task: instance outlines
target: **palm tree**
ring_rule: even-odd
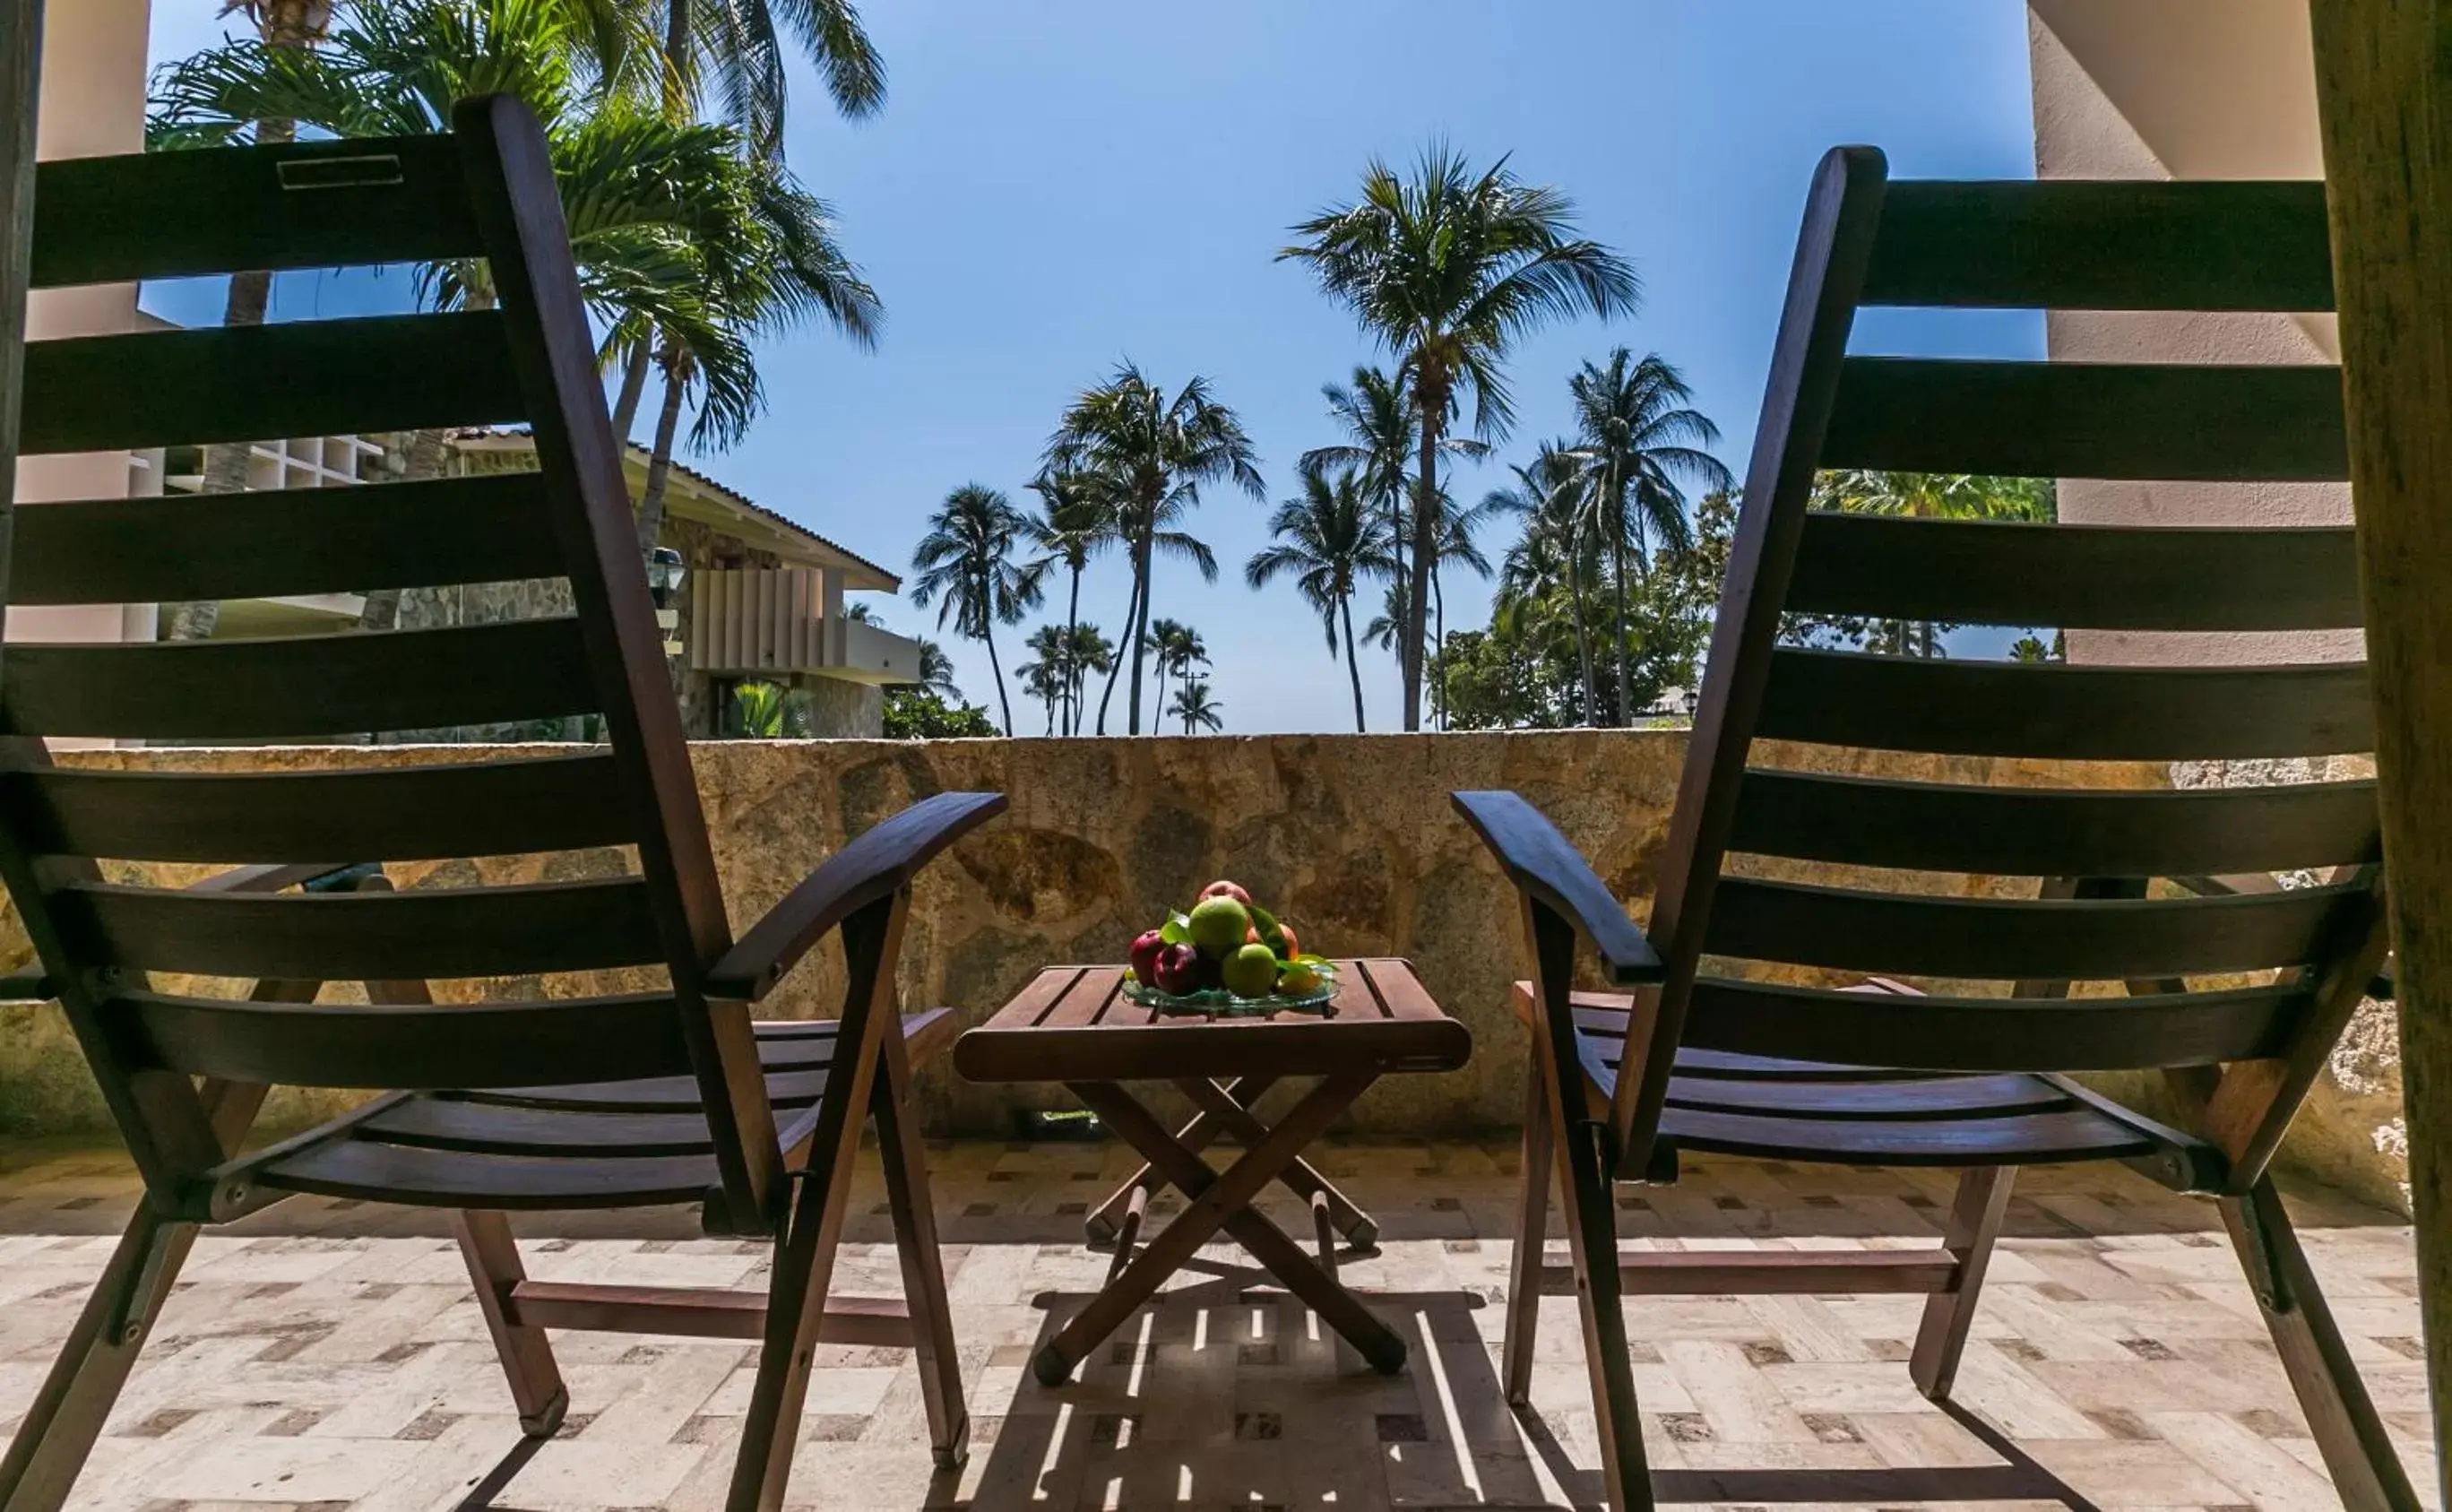
[[[1192,735],[1201,728],[1216,732],[1222,728],[1221,705],[1213,698],[1210,683],[1202,678],[1185,682],[1178,689],[1174,705],[1168,709],[1169,713],[1183,720],[1185,735]]]
[[[612,0],[346,0],[323,47],[309,52],[239,41],[170,66],[155,82],[152,136],[183,145],[234,140],[273,113],[344,136],[417,135],[447,130],[452,106],[469,94],[514,93],[544,123],[584,294],[616,347],[649,326],[669,333],[706,395],[699,431],[717,442],[736,438],[761,406],[749,334],[821,309],[856,333],[874,329],[876,300],[834,248],[822,205],[801,191],[775,163],[745,153],[735,130],[668,119],[597,60],[596,33],[583,23],[587,7]],[[490,308],[494,293],[482,259],[426,269],[419,286],[430,303],[445,308]],[[441,433],[420,432],[409,445],[411,477],[438,475],[449,452]],[[399,595],[370,592],[362,624],[387,628]],[[662,494],[652,473],[640,528],[651,547]]]
[[[1060,563],[1068,571],[1066,635],[1078,639],[1080,580],[1092,557],[1120,537],[1117,513],[1104,479],[1095,474],[1062,474],[1044,470],[1027,486],[1040,500],[1039,511],[1028,521],[1029,535],[1048,565]],[[1068,698],[1067,734],[1077,733],[1078,700]]]
[[[1386,651],[1397,661],[1401,678],[1404,667],[1404,642],[1406,626],[1410,623],[1409,606],[1409,580],[1401,577],[1393,578],[1384,591],[1382,612],[1367,622],[1361,636],[1362,644]]]
[[[1139,733],[1145,636],[1150,627],[1153,556],[1160,547],[1194,561],[1206,582],[1216,580],[1216,560],[1204,543],[1166,527],[1196,507],[1203,483],[1230,482],[1256,499],[1265,495],[1252,444],[1235,411],[1212,398],[1206,379],[1192,377],[1172,398],[1127,362],[1108,382],[1084,391],[1068,408],[1047,448],[1046,465],[1055,470],[1095,473],[1113,493],[1131,557],[1133,594],[1118,643],[1130,648],[1129,732]],[[1112,675],[1100,704],[1100,730],[1117,681]]]
[[[918,642],[920,648],[917,670],[919,686],[922,691],[935,694],[950,705],[960,706],[967,702],[956,681],[951,658],[939,642],[921,637]]]
[[[1165,706],[1165,686],[1171,663],[1170,645],[1186,627],[1177,621],[1162,618],[1154,622],[1142,635],[1137,649],[1149,656],[1154,668],[1153,707],[1162,710]]]
[[[664,0],[664,61],[690,103],[711,87],[732,122],[762,155],[781,156],[786,100],[786,48],[781,34],[788,30],[819,72],[831,101],[843,115],[857,119],[872,115],[882,106],[885,94],[885,69],[850,0]],[[626,7],[642,8],[642,0],[616,0]]]
[[[1153,709],[1165,707],[1165,682],[1171,674],[1178,680],[1187,679],[1195,666],[1206,666],[1210,660],[1204,644],[1196,628],[1169,618],[1155,621],[1143,637],[1143,648],[1155,662],[1157,678]]]
[[[1500,161],[1479,175],[1444,145],[1426,149],[1409,181],[1377,161],[1368,165],[1356,203],[1323,212],[1293,229],[1303,240],[1277,254],[1311,266],[1324,291],[1352,308],[1361,325],[1396,357],[1419,421],[1411,547],[1409,613],[1403,635],[1404,728],[1418,729],[1426,616],[1439,528],[1438,457],[1463,396],[1473,399],[1475,436],[1501,439],[1513,415],[1502,368],[1511,343],[1542,324],[1587,310],[1605,318],[1634,309],[1640,288],[1631,266],[1602,245],[1572,235],[1573,203],[1555,189],[1524,184]]]
[[[662,60],[671,86],[666,109],[682,118],[695,119],[702,84],[710,73],[752,156],[775,181],[758,199],[759,219],[773,229],[773,245],[763,257],[738,266],[746,278],[714,290],[736,325],[762,333],[790,328],[816,312],[864,349],[873,348],[882,305],[834,240],[829,208],[800,190],[782,165],[786,53],[777,31],[779,19],[796,34],[840,111],[856,118],[873,113],[884,101],[884,70],[850,0],[665,0]],[[699,377],[702,357],[681,332],[637,321],[607,346],[628,353],[616,416],[618,436],[625,446],[651,352],[664,388],[639,513],[643,561],[652,555],[669,477],[679,415]],[[692,430],[692,447],[734,444],[757,409],[707,403]],[[641,10],[653,0],[575,0]]]
[[[1395,566],[1390,549],[1394,532],[1370,492],[1366,475],[1349,467],[1331,477],[1314,469],[1303,472],[1303,497],[1283,501],[1269,523],[1277,544],[1256,554],[1246,566],[1247,583],[1257,590],[1282,573],[1292,573],[1306,603],[1321,615],[1332,659],[1337,654],[1340,625],[1351,683],[1357,733],[1366,730],[1365,708],[1351,610],[1353,596],[1364,577],[1393,574]]]
[[[737,237],[719,243],[730,255],[708,259],[704,294],[720,321],[738,339],[790,331],[813,319],[821,320],[863,350],[874,349],[883,304],[836,240],[832,209],[801,189],[777,159],[744,156],[737,164],[744,194],[738,208]],[[706,381],[707,354],[685,329],[666,328],[655,354],[664,388],[637,521],[643,560],[650,557],[657,543],[681,410],[694,389],[704,390],[691,436],[693,447],[726,448],[738,442],[764,405],[751,366],[746,386],[722,387]]]
[[[1017,667],[1027,696],[1041,700],[1047,710],[1046,735],[1053,736],[1057,731],[1058,711],[1070,688],[1070,674],[1066,663],[1065,627],[1047,623],[1033,632],[1024,645],[1037,658]]]
[[[1612,638],[1620,720],[1631,723],[1627,587],[1629,564],[1648,572],[1651,544],[1685,550],[1691,539],[1681,479],[1691,480],[1706,490],[1729,488],[1734,483],[1729,469],[1704,448],[1719,439],[1715,425],[1689,405],[1692,393],[1676,369],[1653,352],[1636,362],[1622,345],[1601,366],[1587,362],[1569,384],[1581,436],[1575,453],[1583,471],[1585,507],[1611,557],[1614,612]]]
[[[1035,566],[1018,566],[1013,559],[1015,547],[1026,528],[1025,521],[1000,491],[974,483],[955,488],[928,523],[928,529],[915,548],[912,602],[924,608],[932,599],[942,597],[938,622],[940,627],[952,619],[956,634],[984,642],[996,681],[1005,735],[1013,736],[1010,706],[992,633],[996,624],[1014,625],[1041,599],[1041,574]]]
[[[1596,705],[1592,644],[1585,597],[1585,584],[1598,574],[1596,540],[1588,528],[1576,486],[1580,465],[1563,442],[1549,442],[1539,449],[1532,463],[1512,468],[1517,484],[1487,494],[1481,507],[1492,512],[1520,514],[1526,521],[1523,537],[1505,556],[1499,572],[1501,604],[1535,600],[1562,590],[1571,603],[1582,701],[1582,723],[1590,724]]]
[[[1393,376],[1374,366],[1356,365],[1350,387],[1324,384],[1322,391],[1332,417],[1351,440],[1305,451],[1299,459],[1299,469],[1305,473],[1351,468],[1359,474],[1366,498],[1384,512],[1394,574],[1402,576],[1405,567],[1406,503],[1412,488],[1411,473],[1418,451],[1419,419],[1402,371]],[[1438,449],[1450,455],[1477,458],[1488,453],[1488,446],[1473,438],[1452,437],[1440,441]]]
[[[1112,670],[1115,664],[1116,646],[1093,624],[1075,624],[1069,628],[1066,660],[1070,677],[1067,692],[1068,733],[1078,734],[1081,712],[1085,702],[1086,678],[1093,673],[1104,674]]]

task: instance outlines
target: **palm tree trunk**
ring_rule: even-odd
[[[1432,567],[1435,560],[1438,506],[1436,462],[1446,402],[1445,387],[1422,376],[1415,386],[1421,415],[1417,486],[1414,508],[1411,590],[1401,637],[1404,684],[1403,728],[1409,732],[1420,729],[1424,653]]]
[[[1431,686],[1435,726],[1444,731],[1447,727],[1447,716],[1443,661],[1445,645],[1443,586],[1443,574],[1434,567],[1432,577],[1433,595],[1436,628],[1432,658],[1439,663],[1439,674]]]
[[[1572,537],[1568,572],[1578,656],[1582,699],[1581,723],[1588,727],[1593,724],[1593,714],[1596,702],[1591,641],[1588,626],[1583,581],[1582,527],[1578,524]]]
[[[992,621],[983,615],[981,622],[981,636],[991,661],[992,674],[996,683],[1004,735],[1009,739],[1013,736],[1012,717],[1005,685],[994,642]]]
[[[1138,735],[1141,729],[1140,718],[1143,670],[1143,643],[1150,615],[1150,586],[1156,503],[1152,501],[1143,508],[1141,524],[1135,546],[1134,570],[1138,586],[1139,622],[1132,627],[1131,693],[1128,709],[1128,733]],[[1153,709],[1151,727],[1156,730],[1157,711]]]
[[[1124,647],[1119,645],[1106,682],[1097,717],[1097,733],[1102,736],[1106,733],[1106,724],[1112,698],[1127,664],[1123,651]],[[1136,575],[1123,622],[1126,638],[1131,636],[1133,623],[1139,610],[1142,585]]]
[[[669,0],[664,51],[667,62],[677,75],[685,73],[690,64],[694,42],[693,31],[692,0]]]
[[[1081,671],[1078,656],[1078,603],[1081,568],[1076,565],[1072,568],[1068,603],[1065,684],[1066,694],[1065,735],[1078,734],[1078,710],[1076,706]]]
[[[672,465],[673,447],[686,389],[682,366],[684,355],[677,342],[668,339],[659,358],[664,385],[651,456],[642,495],[637,522],[639,547],[643,563],[649,558],[657,544]]]
[[[1344,638],[1346,657],[1352,686],[1357,733],[1366,733],[1364,700],[1351,616],[1351,589],[1338,600]]]
[[[611,416],[613,429],[618,448],[627,447],[641,401],[651,357],[651,336],[642,338],[633,344],[625,360],[623,380]]]
[[[1632,714],[1626,644],[1627,634],[1626,563],[1624,546],[1621,540],[1612,542],[1615,665],[1618,723],[1631,726]]]

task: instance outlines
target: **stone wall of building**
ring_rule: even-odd
[[[949,789],[995,789],[1010,795],[1010,812],[942,857],[920,881],[899,982],[906,1006],[944,1005],[976,1023],[1048,963],[1120,961],[1131,939],[1216,876],[1236,877],[1298,926],[1308,946],[1328,954],[1405,956],[1476,1038],[1473,1064],[1454,1075],[1384,1078],[1352,1115],[1360,1133],[1412,1139],[1508,1125],[1520,1116],[1527,1057],[1507,996],[1521,968],[1513,894],[1447,800],[1454,788],[1513,787],[1552,815],[1618,896],[1646,910],[1651,863],[1664,841],[1686,740],[1682,732],[1561,731],[1429,735],[701,743],[692,751],[734,927],[742,929],[843,842],[916,799]],[[2397,1202],[2404,1162],[2382,1140],[2399,1103],[2387,1017],[2362,1017],[2289,1152],[2295,1164],[2379,1201]],[[32,1131],[99,1126],[100,1105],[53,1007],[0,1009],[0,1130]],[[480,754],[464,746],[78,752],[76,766],[188,769],[458,760]],[[921,1074],[927,1126],[939,1133],[1002,1136],[1016,1107],[1063,1105],[1058,1090],[966,1086],[941,1063]],[[393,866],[397,885],[554,880],[623,870],[624,855],[611,851]],[[2159,780],[2159,768],[2098,766],[2001,770],[1975,763],[1859,757],[1851,769],[1939,777],[2138,785]],[[794,972],[764,1010],[781,1017],[830,1016],[844,990],[840,958],[829,945]],[[613,979],[440,984],[445,997],[645,988],[641,972]],[[0,922],[0,971],[20,969],[30,953],[13,925]],[[272,1116],[293,1122],[333,1102],[329,1095],[277,1104]],[[1933,878],[1925,886],[2000,893],[2018,884]],[[1809,766],[1803,752],[1757,757]]]

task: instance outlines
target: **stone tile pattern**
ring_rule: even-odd
[[[1343,1263],[1414,1348],[1404,1375],[1377,1377],[1225,1245],[1214,1247],[1061,1390],[1038,1387],[1026,1362],[1065,1305],[1097,1287],[1108,1262],[1078,1244],[1079,1218],[1130,1166],[1119,1146],[960,1144],[932,1152],[976,1447],[960,1476],[932,1476],[916,1374],[900,1352],[827,1346],[814,1377],[791,1493],[794,1505],[891,1508],[1567,1506],[1595,1496],[1597,1459],[1572,1301],[1545,1300],[1532,1417],[1505,1408],[1496,1372],[1516,1152],[1496,1145],[1324,1145],[1318,1163],[1386,1225],[1380,1250]],[[1905,1298],[1645,1299],[1630,1307],[1632,1353],[1653,1465],[1668,1475],[1913,1467],[2023,1477],[2040,1499],[2074,1493],[2101,1507],[2321,1508],[2339,1505],[2208,1204],[2171,1196],[2117,1168],[2029,1172],[1978,1319],[1952,1420],[1913,1392],[1903,1363],[1920,1303]],[[440,1512],[468,1504],[544,1511],[719,1505],[751,1378],[746,1345],[607,1335],[558,1335],[573,1414],[555,1441],[524,1446],[455,1253],[433,1216],[303,1199],[203,1242],[72,1502],[81,1512],[306,1508]],[[1699,1163],[1678,1187],[1621,1192],[1621,1233],[1631,1246],[1742,1247],[1928,1243],[1948,1202],[1947,1174]],[[116,1155],[22,1145],[0,1157],[0,1433],[12,1428],[104,1258],[133,1188]],[[2410,1232],[2387,1217],[2321,1194],[2295,1204],[2319,1272],[2415,1479],[2432,1488]],[[530,1273],[550,1279],[762,1287],[760,1246],[697,1239],[687,1213],[524,1220]],[[839,1290],[893,1293],[898,1282],[873,1171],[859,1189]],[[1722,1494],[1750,1505],[1771,1497],[1732,1475]]]

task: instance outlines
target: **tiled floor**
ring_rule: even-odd
[[[1504,1407],[1495,1372],[1515,1157],[1512,1146],[1324,1147],[1319,1164],[1384,1224],[1379,1251],[1344,1262],[1414,1350],[1405,1375],[1378,1378],[1220,1247],[1058,1391],[1041,1390],[1026,1369],[1035,1342],[1104,1275],[1107,1259],[1078,1245],[1079,1216],[1128,1166],[1117,1145],[940,1147],[931,1156],[976,1445],[960,1477],[931,1478],[916,1375],[899,1352],[827,1346],[811,1390],[790,1500],[840,1507],[1550,1506],[1592,1500],[1596,1461],[1572,1301],[1544,1301],[1534,1416]],[[2028,1173],[1987,1287],[1952,1416],[1918,1397],[1902,1363],[1920,1303],[1901,1298],[1652,1299],[1630,1305],[1636,1377],[1661,1491],[1678,1499],[1754,1505],[1836,1495],[1882,1505],[1918,1496],[2074,1505],[2314,1508],[2339,1505],[2211,1211],[2114,1167]],[[363,1509],[704,1507],[719,1502],[750,1378],[745,1344],[564,1334],[556,1343],[575,1400],[559,1438],[524,1445],[456,1254],[431,1217],[303,1200],[202,1243],[71,1504],[79,1508],[305,1507]],[[0,1153],[0,1432],[21,1414],[106,1253],[133,1188],[119,1160],[88,1150]],[[1680,1186],[1621,1197],[1621,1230],[1631,1243],[1731,1246],[1929,1242],[1949,1189],[1947,1176],[1700,1163]],[[2417,1481],[2432,1494],[2409,1230],[2374,1213],[2321,1198],[2293,1204],[2338,1317]],[[761,1247],[696,1239],[687,1214],[523,1223],[531,1274],[549,1279],[761,1286]],[[860,1191],[839,1290],[897,1290],[874,1177]],[[1799,1473],[1948,1469],[1937,1483]]]

